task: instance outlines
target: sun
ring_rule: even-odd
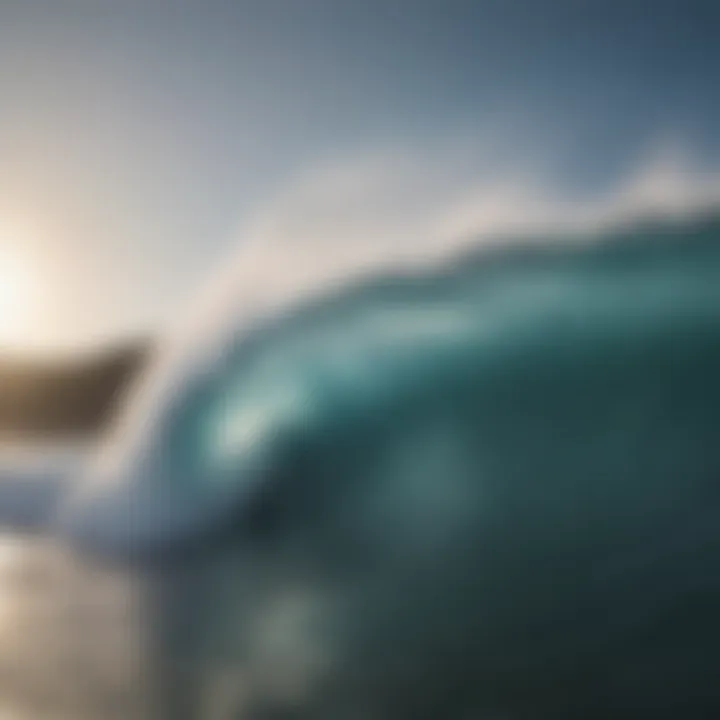
[[[29,327],[33,296],[33,287],[31,269],[26,259],[4,237],[0,236],[0,347],[19,343],[29,333]]]

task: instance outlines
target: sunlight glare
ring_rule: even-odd
[[[0,346],[11,344],[17,344],[29,331],[32,297],[32,285],[31,268],[21,255],[4,238],[0,236]]]

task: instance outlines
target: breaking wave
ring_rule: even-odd
[[[720,404],[709,402],[718,385],[711,367],[720,357],[720,220],[713,212],[677,219],[661,219],[621,229],[538,237],[429,264],[350,278],[315,293],[302,293],[248,324],[245,311],[228,303],[220,314],[223,323],[184,336],[144,379],[90,471],[64,510],[82,536],[121,545],[171,542],[235,522],[254,499],[276,488],[301,487],[320,505],[332,492],[310,487],[330,472],[338,485],[352,484],[351,477],[379,476],[377,453],[423,458],[435,440],[444,446],[433,493],[451,495],[455,477],[469,479],[462,493],[476,494],[473,485],[503,485],[524,497],[564,503],[570,470],[561,468],[570,447],[587,479],[606,465],[616,499],[649,490],[666,462],[668,493],[679,476],[670,471],[681,457],[691,475],[716,457],[705,447],[716,426],[702,425]],[[420,461],[411,460],[393,480],[409,492]],[[634,467],[632,479],[618,470]]]
[[[296,708],[298,717],[341,717],[351,708],[369,717],[621,717],[691,717],[718,706],[716,674],[720,644],[718,564],[720,560],[720,214],[710,212],[610,229],[534,236],[432,262],[342,276],[330,285],[297,286],[259,314],[228,299],[213,308],[212,322],[196,321],[162,352],[130,397],[113,430],[85,469],[82,455],[34,463],[20,459],[0,470],[0,506],[4,519],[47,524],[88,549],[127,552],[177,550],[190,579],[176,600],[201,601],[202,640],[235,643],[249,653],[246,674],[230,674],[252,715],[253,702]],[[193,566],[191,548],[203,554],[221,531],[223,541]]]

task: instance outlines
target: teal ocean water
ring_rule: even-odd
[[[60,534],[7,534],[0,551],[0,711],[19,720],[120,718],[319,719],[481,718],[491,720],[602,718],[706,718],[719,716],[720,607],[720,217],[711,213],[674,221],[660,220],[593,237],[547,238],[462,258],[432,270],[375,277],[299,305],[249,332],[226,333],[200,370],[167,379],[167,366],[150,373],[99,461],[47,526]]]

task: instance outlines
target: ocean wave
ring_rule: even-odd
[[[378,453],[414,455],[413,443],[452,442],[435,480],[452,484],[455,475],[479,486],[490,483],[486,467],[495,466],[496,484],[512,469],[520,475],[513,493],[564,502],[547,479],[535,480],[534,463],[554,467],[564,483],[570,471],[561,462],[575,428],[584,427],[595,449],[577,457],[578,467],[611,463],[641,466],[664,452],[671,468],[676,452],[694,450],[698,473],[713,457],[707,448],[709,401],[714,385],[708,367],[718,358],[720,309],[720,221],[713,211],[673,219],[661,218],[625,227],[534,237],[465,253],[421,268],[376,272],[302,294],[248,325],[245,310],[229,302],[213,332],[186,334],[141,382],[93,465],[62,508],[67,527],[91,543],[122,545],[170,544],[235,522],[274,486],[278,494],[304,492],[320,505],[334,496],[323,483],[330,467],[342,486],[384,474],[376,465]],[[618,503],[651,481],[639,469],[637,477],[620,476],[628,489],[615,488]],[[515,468],[518,460],[544,441],[541,456]],[[417,464],[409,464],[403,486],[409,494]],[[676,393],[684,404],[686,392],[691,392],[693,406],[672,408]],[[460,494],[480,495],[466,486]],[[570,439],[557,435],[565,427]],[[687,441],[691,428],[697,441]]]

